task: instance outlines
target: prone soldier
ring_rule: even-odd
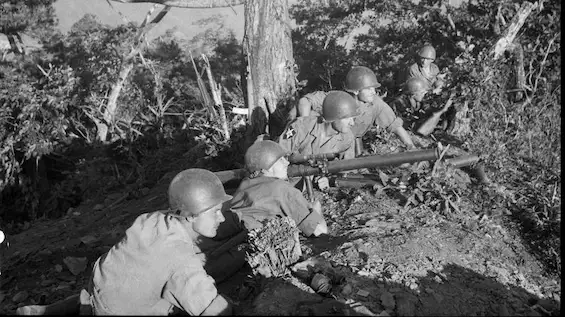
[[[350,69],[346,76],[345,83],[345,90],[355,97],[358,104],[358,114],[354,120],[354,124],[351,129],[355,137],[355,145],[354,152],[356,156],[362,154],[363,150],[362,137],[371,127],[376,126],[387,129],[398,136],[408,149],[415,149],[415,146],[410,136],[403,127],[403,122],[401,118],[397,117],[392,108],[377,95],[376,89],[382,85],[377,81],[375,73],[367,67],[361,66],[355,66]],[[321,114],[324,98],[329,94],[326,92],[318,91],[306,95],[300,99],[297,105],[297,113],[299,117],[316,116]]]

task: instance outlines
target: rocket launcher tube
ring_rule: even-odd
[[[376,155],[336,161],[331,161],[322,166],[292,165],[288,167],[288,176],[290,177],[327,174],[334,174],[339,172],[364,168],[375,168],[385,166],[394,166],[406,163],[411,163],[423,161],[434,161],[438,159],[439,154],[437,149],[430,149],[426,150],[421,150],[387,154],[383,155]]]

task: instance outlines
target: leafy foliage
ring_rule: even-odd
[[[118,100],[118,119],[110,132],[116,140],[108,146],[97,142],[97,121],[102,119],[107,97],[115,82],[124,57],[129,51],[137,27],[134,23],[113,28],[100,24],[93,15],[86,15],[65,35],[55,34],[43,51],[6,61],[0,65],[1,84],[0,117],[1,163],[0,167],[1,217],[7,221],[16,221],[61,215],[84,199],[95,196],[113,188],[127,186],[134,190],[153,185],[167,171],[167,167],[184,154],[191,159],[186,166],[201,164],[202,155],[212,158],[229,149],[231,143],[223,140],[222,132],[214,122],[208,122],[206,112],[202,107],[194,70],[191,64],[188,50],[172,39],[158,39],[136,58],[133,69],[124,86]],[[242,101],[232,72],[238,64],[228,65],[235,57],[229,55],[237,51],[234,36],[216,39],[219,45],[210,58],[210,63],[221,70],[231,81],[230,100],[234,103]],[[227,167],[234,163],[233,154],[231,161],[222,163]],[[232,124],[239,124],[238,116],[233,116]],[[203,152],[193,153],[188,150],[197,148]]]

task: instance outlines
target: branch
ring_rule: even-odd
[[[165,5],[173,7],[190,8],[219,8],[230,7],[238,5],[244,4],[245,0],[112,0],[112,1],[124,3],[153,3]]]
[[[493,60],[496,60],[501,57],[508,47],[514,40],[519,31],[532,11],[536,8],[538,4],[525,1],[520,8],[516,14],[508,28],[504,31],[503,35],[496,43],[492,50],[494,54]]]

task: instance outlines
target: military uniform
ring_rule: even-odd
[[[423,79],[427,84],[430,90],[438,86],[440,82],[437,77],[440,72],[438,66],[434,63],[430,64],[429,70],[426,70],[420,67],[419,63],[413,63],[409,68],[407,72],[407,76],[406,80],[411,78],[416,77]]]
[[[299,105],[308,107],[311,109],[310,116],[320,116],[322,113],[322,105],[325,98],[329,92],[321,91],[314,91],[316,92],[309,93],[303,96],[299,101]]]
[[[355,137],[361,137],[374,125],[393,131],[398,127],[403,125],[403,122],[401,118],[397,117],[391,107],[378,96],[375,96],[375,99],[370,103],[363,102],[358,100],[357,101],[359,107],[358,111],[359,115],[354,118],[354,125],[352,129]],[[309,103],[312,108],[310,116],[321,116],[322,107],[323,101],[328,92],[318,91],[306,95],[300,100],[304,103]]]
[[[351,132],[345,133],[340,133],[334,130],[330,135],[326,135],[326,125],[331,123],[324,123],[321,117],[310,116],[306,117],[299,117],[288,124],[285,130],[280,136],[278,142],[286,151],[306,155],[325,153],[339,153],[345,156],[349,156],[345,153],[351,154],[354,150],[354,137]]]
[[[260,176],[255,178],[248,178],[244,179],[234,194],[231,203],[231,208],[233,212],[237,214],[249,230],[260,227],[264,220],[278,216],[286,216],[292,218],[295,222],[299,230],[307,237],[313,234],[318,225],[325,223],[322,215],[316,212],[311,211],[308,207],[308,203],[300,191],[292,186],[289,182],[278,178]]]
[[[213,278],[207,274],[200,259],[195,254],[194,243],[188,233],[190,224],[187,219],[158,211],[141,215],[126,232],[126,236],[95,262],[92,273],[89,288],[91,304],[95,315],[107,314],[116,315],[167,315],[176,307],[192,315],[200,315],[218,295]]]
[[[352,129],[354,136],[360,138],[373,126],[377,126],[392,131],[403,125],[403,120],[395,114],[391,107],[378,96],[375,96],[374,100],[370,103],[358,101],[359,107],[359,115],[355,119],[355,123]]]

